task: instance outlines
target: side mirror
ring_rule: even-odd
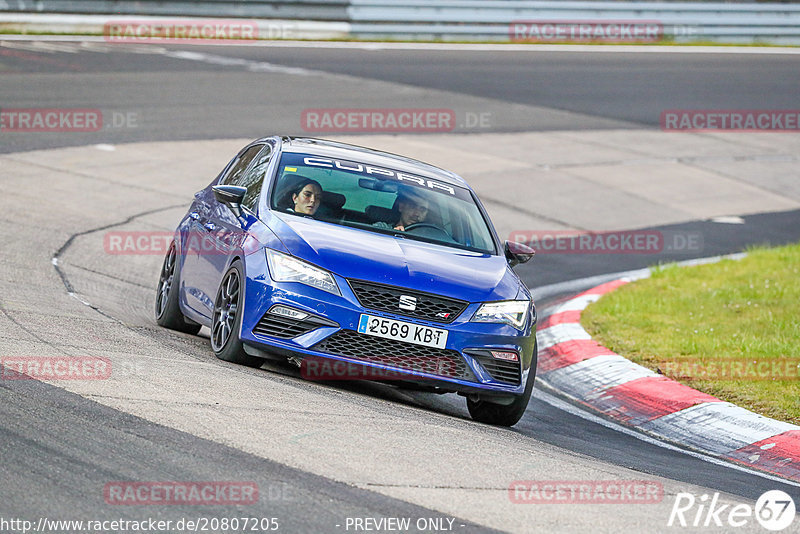
[[[515,266],[518,264],[527,262],[534,256],[535,252],[532,248],[519,242],[509,241],[505,241],[505,255],[511,267]]]
[[[241,210],[240,206],[247,192],[247,189],[243,187],[227,185],[218,185],[212,187],[213,192],[216,200],[228,206],[237,217],[241,217]]]

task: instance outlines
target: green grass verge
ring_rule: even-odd
[[[668,37],[658,41],[626,42],[596,41],[579,42],[571,41],[515,41],[507,40],[489,41],[485,40],[439,39],[426,40],[396,39],[389,37],[364,39],[353,37],[339,37],[337,38],[258,38],[253,41],[296,41],[319,42],[351,42],[404,43],[465,44],[492,44],[507,45],[512,44],[549,45],[581,45],[604,46],[664,46],[687,47],[757,47],[796,48],[800,45],[771,43],[758,41],[750,43],[733,43],[701,40],[681,42],[676,42],[673,38]],[[65,32],[46,30],[5,28],[0,22],[0,35],[43,36],[103,36],[103,31],[73,31]],[[175,40],[166,44],[182,44]],[[209,38],[209,44],[214,44],[215,40]]]
[[[692,267],[663,266],[656,269],[651,277],[619,288],[588,307],[582,315],[581,324],[601,344],[633,361],[692,387],[766,416],[800,424],[800,244],[780,247],[751,249],[743,260],[725,260],[718,263]]]

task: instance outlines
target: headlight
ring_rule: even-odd
[[[502,323],[507,324],[521,330],[525,322],[528,312],[530,304],[530,300],[515,300],[511,301],[490,302],[482,304],[471,320],[471,322]]]
[[[298,282],[337,295],[342,295],[331,273],[288,255],[276,251],[271,249],[265,249],[271,278],[278,282]]]

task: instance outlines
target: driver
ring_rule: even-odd
[[[301,175],[284,175],[283,180],[285,185],[278,198],[277,207],[293,213],[310,216],[314,216],[321,203],[323,192],[322,187],[317,181]]]
[[[427,216],[429,207],[429,201],[412,190],[406,188],[399,192],[397,202],[397,209],[399,213],[399,220],[394,224],[387,223],[382,221],[374,223],[373,226],[378,228],[405,231],[408,226],[424,222]]]

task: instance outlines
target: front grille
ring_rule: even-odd
[[[321,352],[392,366],[397,368],[422,372],[435,375],[468,380],[474,380],[474,375],[458,352],[451,350],[426,347],[401,341],[387,339],[361,334],[351,330],[340,330],[317,344],[312,349]]]
[[[354,280],[348,280],[360,304],[365,308],[441,323],[450,323],[458,317],[468,305],[468,302],[402,288],[369,282]],[[400,296],[408,296],[416,298],[416,309],[412,311],[399,309]]]
[[[498,381],[515,385],[519,385],[521,381],[521,373],[520,362],[516,362],[504,360],[496,359],[489,353],[473,351],[465,351],[471,356],[475,357],[492,377],[494,379]]]
[[[252,331],[255,335],[276,337],[287,339],[293,338],[311,331],[322,326],[338,326],[338,324],[323,318],[311,315],[302,320],[298,320],[278,315],[272,314],[268,311],[261,319]]]

